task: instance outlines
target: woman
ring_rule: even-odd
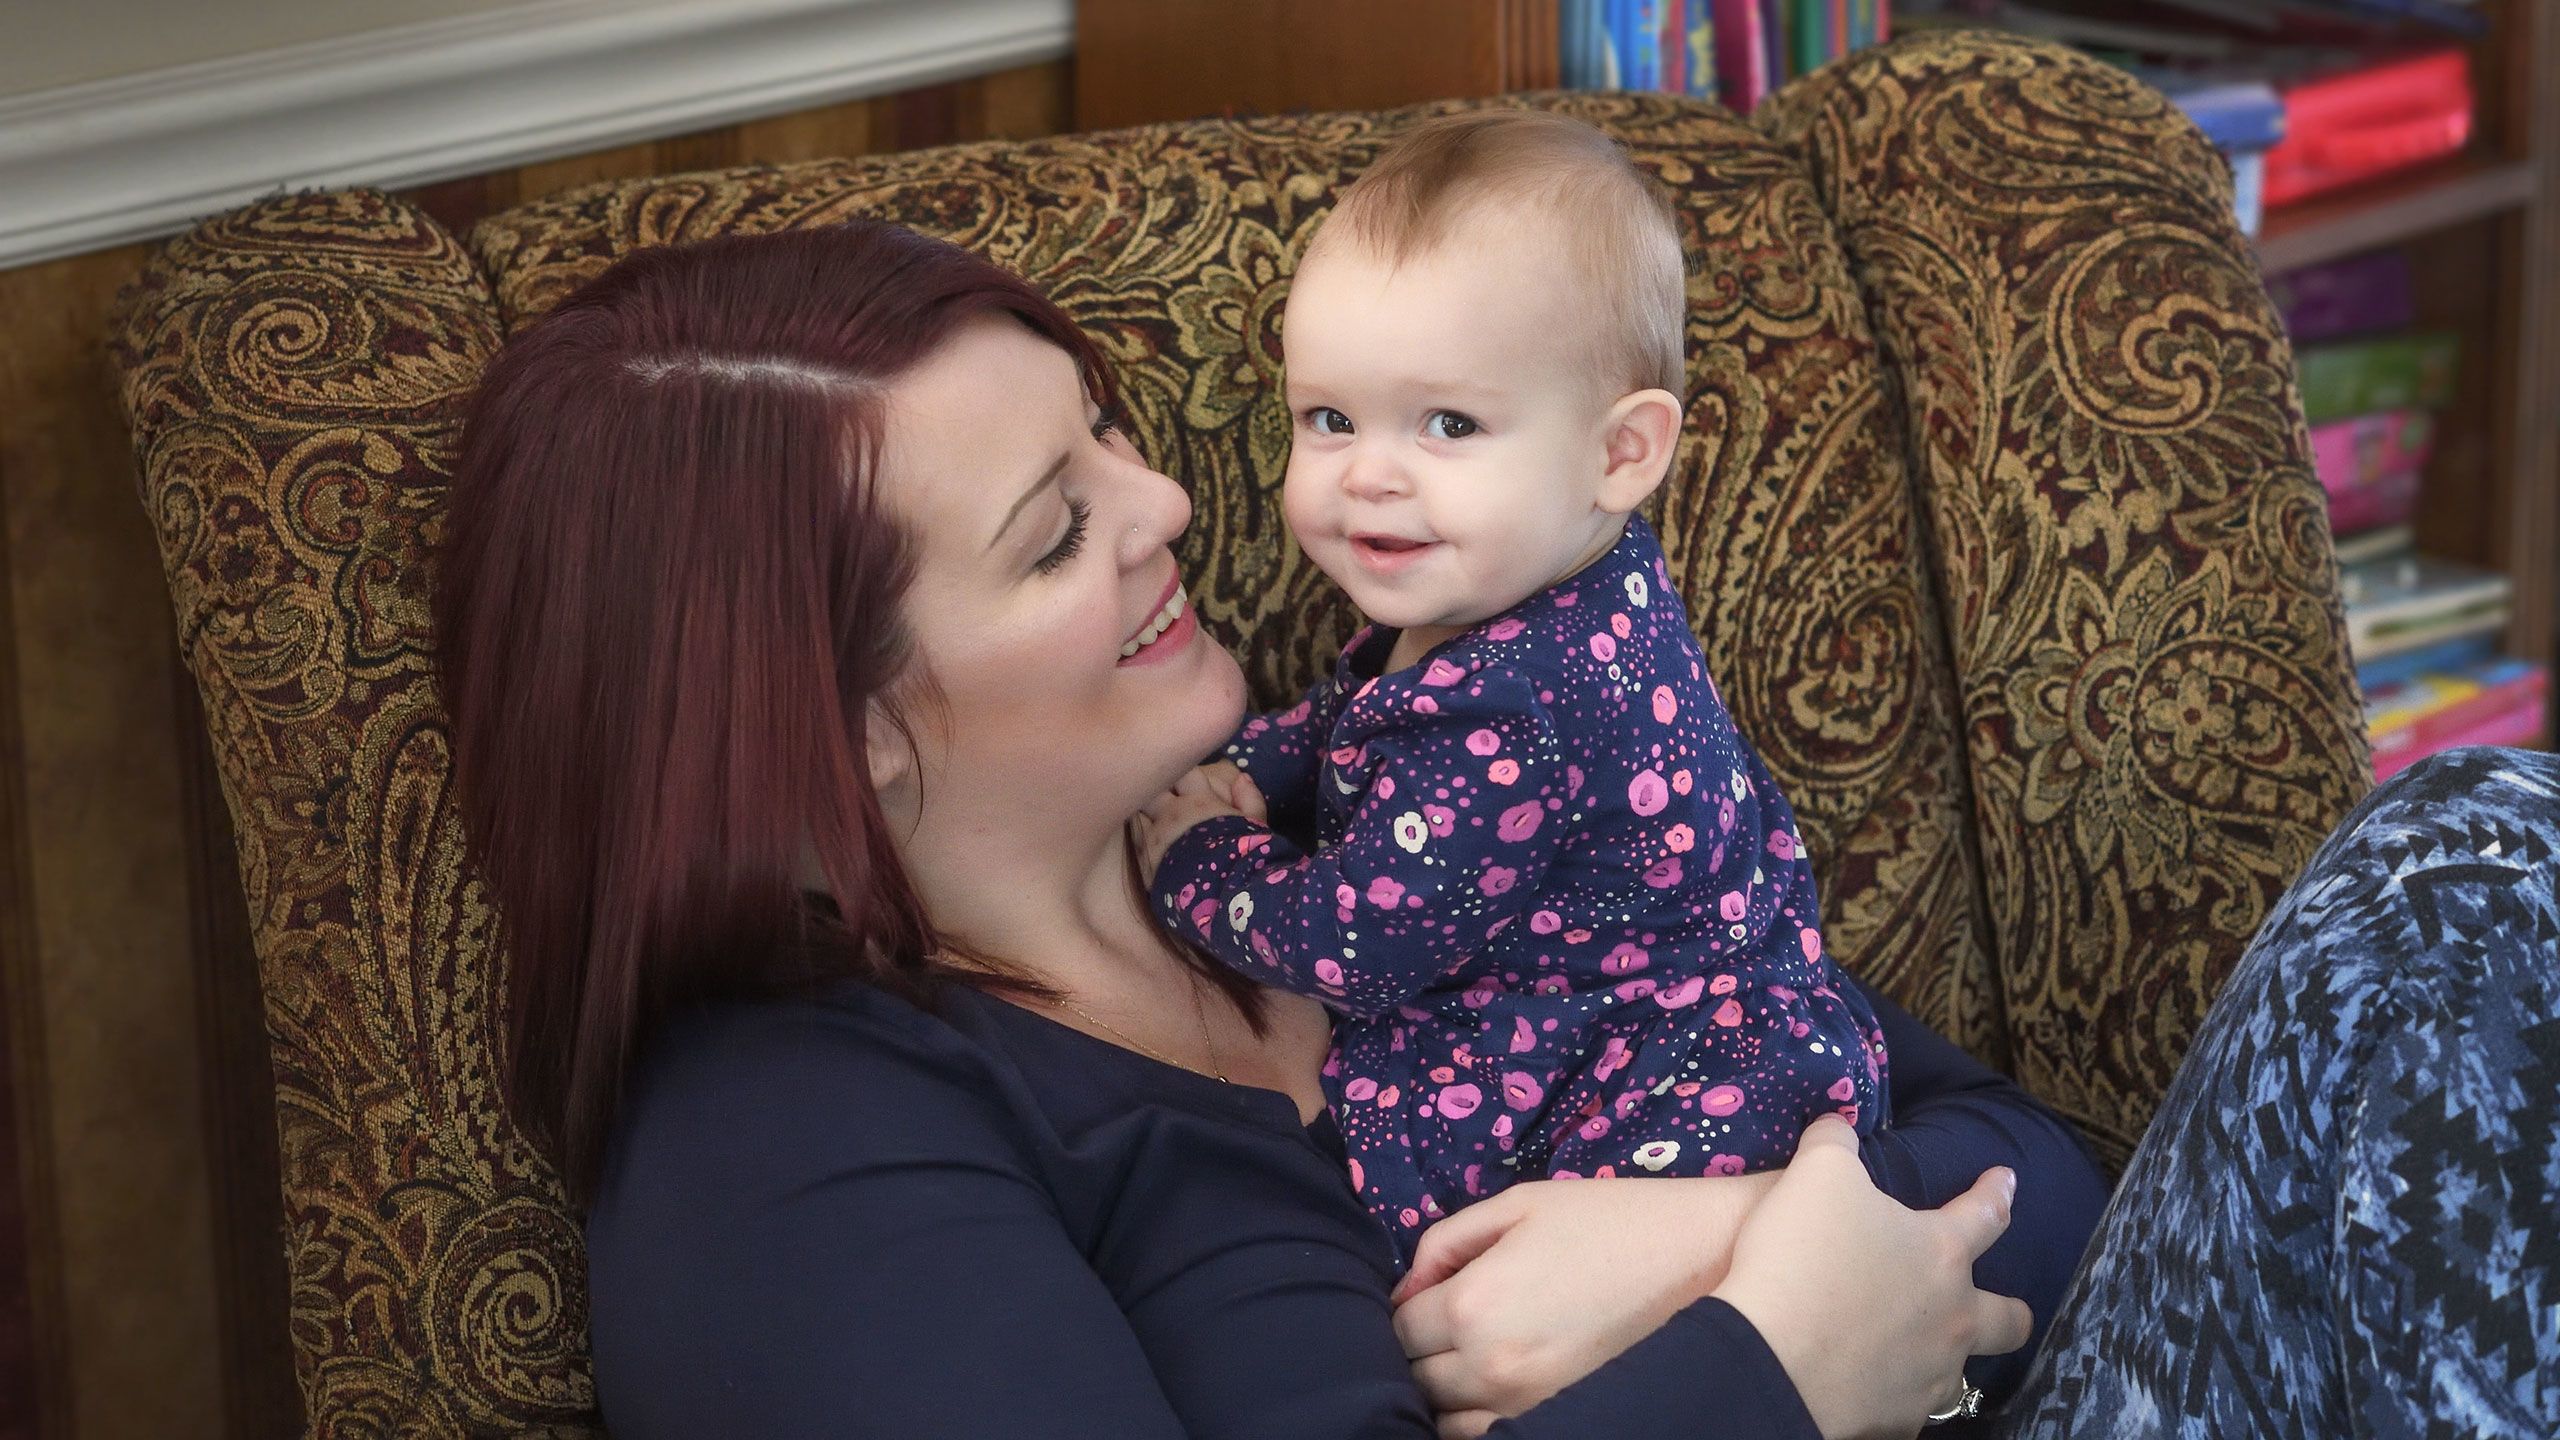
[[[1130,873],[1127,820],[1226,736],[1244,703],[1240,675],[1183,606],[1169,550],[1189,507],[1106,422],[1109,380],[1087,339],[1023,283],[947,245],[867,223],[634,255],[512,342],[491,368],[465,434],[437,606],[458,777],[512,947],[511,1071],[516,1102],[589,1212],[592,1328],[601,1404],[616,1435],[1472,1435],[1618,1435],[1907,1433],[1957,1398],[1965,1356],[2015,1351],[2056,1300],[2101,1199],[2095,1171],[2057,1120],[1888,1006],[1898,1128],[1865,1155],[1831,1122],[1776,1176],[1524,1184],[1434,1229],[1390,1316],[1388,1252],[1341,1179],[1317,1081],[1327,1033],[1321,1012],[1217,972],[1150,924]],[[2122,1294],[2084,1290],[2027,1398],[2071,1423],[2075,1394],[2149,1382],[2094,1368],[2141,1327],[2100,1323]],[[2135,1204],[2118,1206],[2098,1267],[2144,1250]],[[2236,1070],[2182,1080],[2204,1116],[2245,1077]],[[2196,1275],[2254,1325],[2247,1274]],[[2265,1162],[2240,1150],[2181,1192],[2203,1194]],[[2295,1160],[2339,1178],[2307,1130]]]

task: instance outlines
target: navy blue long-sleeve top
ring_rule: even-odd
[[[868,1437],[1080,1436],[1312,1440],[1435,1433],[1389,1324],[1394,1248],[1348,1188],[1338,1136],[1326,1120],[1305,1126],[1288,1096],[1174,1069],[982,993],[954,986],[935,1014],[850,981],[813,998],[704,1009],[666,1027],[632,1077],[587,1227],[592,1347],[602,1414],[618,1440],[717,1435]],[[1996,1164],[2022,1175],[2012,1228],[1976,1267],[1978,1284],[2028,1300],[2042,1328],[2095,1224],[2104,1182],[2066,1124],[1889,1004],[1871,996],[1891,1048],[1895,1129],[1865,1142],[1878,1185],[1913,1206],[1938,1205]],[[1534,1437],[1811,1436],[1814,1425],[1782,1367],[1741,1314],[1710,1297],[1497,1434]],[[1976,1380],[2007,1384],[2024,1353],[2005,1363],[1976,1362]]]

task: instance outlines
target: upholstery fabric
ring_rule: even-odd
[[[1923,506],[1946,610],[1976,845],[2016,1078],[2080,1124],[2117,1165],[2139,1137],[2199,1022],[2264,915],[2371,781],[2359,697],[2351,677],[2324,499],[2311,469],[2288,346],[2233,212],[2223,163],[2158,93],[2096,63],[2058,63],[2051,47],[2002,35],[1931,36],[1858,58],[1826,85],[1793,87],[1759,116],[1771,133],[1797,144],[1848,254],[1903,403],[1902,455]]]
[[[1711,105],[1652,96],[1531,96],[1607,128],[1674,191],[1691,252],[1689,434],[1653,514],[1728,702],[1798,807],[1835,952],[1911,1009],[2059,1103],[2119,1158],[2150,1114],[2205,1001],[2284,882],[2356,796],[2365,763],[2330,562],[2283,345],[2193,133],[2154,97],[2063,51],[1979,38],[1910,40],[1799,82],[1749,127]],[[1353,624],[1349,608],[1288,543],[1275,500],[1287,436],[1276,329],[1288,275],[1332,196],[1414,112],[1220,122],[603,184],[525,205],[457,240],[408,204],[367,190],[278,197],[202,225],[161,253],[120,303],[114,339],[145,492],[238,837],[275,1056],[296,1357],[314,1435],[593,1434],[578,1237],[547,1168],[505,1121],[495,1086],[502,958],[451,807],[424,596],[461,403],[498,341],[634,247],[876,215],[959,240],[1030,276],[1097,335],[1118,369],[1138,445],[1194,492],[1197,516],[1179,554],[1205,618],[1269,702],[1302,686]]]

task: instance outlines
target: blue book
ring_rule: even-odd
[[[2488,34],[2489,19],[2477,9],[2458,0],[2286,0],[2291,5],[2377,21],[2413,21],[2466,37],[2477,38]]]
[[[1586,30],[1587,13],[1597,0],[1559,0],[1559,76],[1561,84],[1568,89],[1592,88]]]
[[[1660,0],[1612,0],[1614,13],[1613,38],[1619,66],[1618,88],[1645,91],[1659,89]]]
[[[1713,100],[1720,98],[1717,76],[1714,29],[1712,17],[1712,0],[1685,0],[1682,37],[1687,50],[1686,65],[1686,93],[1692,97]]]
[[[2281,141],[2285,134],[2285,109],[2281,98],[2272,86],[2262,83],[2228,83],[2167,89],[2170,98],[2216,146],[2227,151],[2267,150]]]
[[[2494,658],[2498,652],[2498,636],[2495,631],[2454,638],[2357,665],[2355,671],[2360,687],[2369,694],[2383,686],[2404,683],[2422,674],[2458,671]]]

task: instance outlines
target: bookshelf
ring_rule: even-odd
[[[2457,159],[2269,211],[2257,248],[2270,276],[2388,246],[2408,249],[2418,275],[2419,324],[2461,335],[2461,396],[2444,414],[2415,529],[2422,551],[2504,572],[2514,584],[2507,653],[2560,669],[2560,7],[2547,0],[2479,0],[2492,26],[2472,54],[2479,104],[2473,144]],[[1079,0],[1075,116],[1082,129],[1211,115],[1393,106],[1430,99],[1551,88],[1560,83],[1556,0],[1407,0],[1390,7],[1359,0]],[[2554,744],[2551,720],[2538,743]]]

